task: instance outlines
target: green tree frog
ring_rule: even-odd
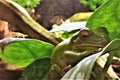
[[[51,78],[51,80],[58,80],[60,77],[61,73],[63,73],[67,67],[73,66],[79,62],[81,60],[87,56],[92,55],[90,54],[94,54],[102,50],[103,47],[107,45],[110,41],[107,30],[103,27],[99,27],[95,29],[90,29],[86,27],[81,29],[79,29],[81,30],[72,37],[65,40],[57,45],[53,51],[52,57],[51,59],[51,63],[52,65],[49,73]]]

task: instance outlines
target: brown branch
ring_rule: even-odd
[[[39,24],[34,20],[33,20],[24,8],[23,8],[19,5],[15,3],[10,0],[0,0],[0,13],[1,11],[0,15],[0,19],[1,19],[8,21],[10,24],[14,25],[17,30],[18,31],[22,31],[23,33],[28,35],[32,38],[39,39],[49,42],[53,43],[55,45],[59,43],[60,41],[60,40],[56,38],[54,34],[45,29],[44,27]]]

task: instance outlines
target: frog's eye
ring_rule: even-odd
[[[86,29],[82,29],[84,30],[80,30],[79,36],[81,39],[85,39],[89,37],[90,35],[90,30]]]

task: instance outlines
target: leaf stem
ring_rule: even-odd
[[[112,50],[109,54],[110,54],[106,63],[104,66],[104,69],[103,67],[101,74],[102,72],[100,79],[100,80],[104,80],[105,75],[113,59],[114,54]]]

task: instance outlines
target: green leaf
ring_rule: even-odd
[[[23,7],[35,8],[40,2],[42,0],[11,0],[19,4]]]
[[[106,47],[104,51],[104,52],[108,52],[113,51],[120,50],[120,39],[115,39],[111,41]]]
[[[48,73],[51,65],[50,64],[50,59],[40,59],[33,62],[33,63],[26,67],[25,71],[24,71],[23,75],[20,80],[49,80],[49,78]]]
[[[2,49],[0,47],[0,58],[2,58]]]
[[[25,39],[21,40],[14,40],[9,42],[5,44],[1,47],[2,49],[3,50],[1,56],[2,54],[2,60],[3,60],[12,64],[20,66],[24,66],[24,67],[28,65],[37,59],[50,58],[51,56],[52,51],[54,48],[54,46],[52,44],[44,42],[39,40],[31,39]]]
[[[91,10],[95,10],[97,7],[97,6],[102,4],[106,1],[108,0],[79,0],[83,5],[88,6],[89,6]]]
[[[99,56],[105,53],[112,51],[120,50],[120,39],[114,39],[116,40],[112,40],[105,48],[104,47],[102,51],[87,57],[82,60],[74,67],[65,74],[62,78],[63,80],[66,79],[72,79],[70,80],[75,79],[89,80],[90,76],[90,75],[92,72],[93,64],[94,66],[95,62]],[[98,76],[103,77],[102,72],[101,74],[102,76],[98,75]]]
[[[109,32],[109,35],[111,39],[120,38],[120,28],[119,30],[120,26],[120,0],[108,0],[107,2],[102,5],[102,6],[97,9],[89,19],[86,25],[86,26],[90,28],[94,28],[102,26],[106,27]]]
[[[114,51],[114,56],[119,57],[120,59],[120,39],[114,39],[111,43],[110,47],[109,45],[108,48],[105,50],[109,51],[112,50],[110,51]]]

